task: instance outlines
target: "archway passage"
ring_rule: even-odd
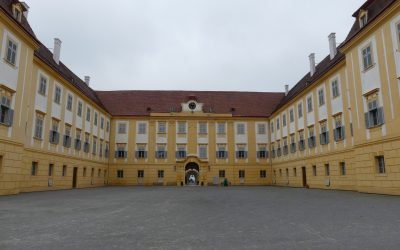
[[[194,185],[199,185],[199,168],[198,164],[191,162],[192,163],[188,163],[185,167],[185,185],[191,185],[196,186]]]

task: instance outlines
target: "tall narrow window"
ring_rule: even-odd
[[[313,106],[312,97],[308,97],[307,100],[307,107],[308,113],[312,112],[313,110]]]
[[[82,109],[83,105],[82,102],[79,101],[78,103],[77,114],[79,117],[82,117]]]
[[[324,89],[320,89],[318,90],[319,106],[321,106],[325,105],[325,102]]]
[[[340,115],[335,117],[335,123],[334,136],[334,140],[337,142],[345,139],[345,128],[342,123],[342,117]]]
[[[337,98],[336,97],[340,96],[339,86],[338,81],[336,78],[335,80],[333,80],[331,84],[332,90],[332,94],[333,98]]]
[[[65,165],[63,165],[62,170],[62,175],[64,178],[67,174],[67,166]]]
[[[294,110],[292,109],[290,109],[289,113],[290,123],[293,123],[294,121]]]
[[[72,95],[68,94],[66,109],[69,111],[72,111],[72,107],[73,99]]]
[[[375,157],[375,159],[377,168],[377,172],[380,174],[385,174],[386,172],[385,165],[385,161],[384,156],[379,156]]]
[[[298,106],[298,117],[301,118],[303,117],[303,107],[302,103],[299,103]]]
[[[43,130],[44,116],[41,114],[36,114],[35,127],[35,132],[34,137],[41,140],[43,137]]]
[[[180,134],[186,134],[186,122],[178,122],[178,129],[177,133]]]
[[[11,95],[3,95],[2,97],[1,95],[0,112],[0,123],[6,126],[12,126],[13,122],[14,110],[11,109]]]
[[[330,165],[329,164],[325,164],[325,174],[326,176],[330,176]]]
[[[31,170],[31,174],[32,176],[36,176],[38,172],[38,162],[32,162]]]
[[[345,162],[340,162],[339,167],[340,165],[340,172],[342,176],[345,176],[346,174],[346,166]]]
[[[88,106],[86,113],[86,121],[90,122],[91,118],[91,110]]]
[[[5,58],[7,62],[15,66],[16,62],[17,50],[17,44],[13,41],[10,39],[8,39],[7,48],[7,53],[6,58]]]
[[[49,176],[53,176],[54,164],[49,164],[48,175]]]
[[[206,144],[202,144],[200,145],[199,146],[199,158],[201,158],[206,159],[207,157],[207,150],[208,152],[207,148],[208,148]]]
[[[61,100],[61,88],[58,86],[55,87],[55,92],[54,101],[56,104],[60,104]]]
[[[94,112],[94,126],[97,126],[98,124],[98,113],[96,112]]]
[[[286,116],[286,114],[283,114],[282,119],[282,126],[285,127],[286,127],[287,123]]]
[[[40,77],[39,84],[38,93],[42,95],[46,95],[47,85],[47,78],[41,75]]]
[[[166,122],[162,121],[161,121],[159,122],[158,123],[158,133],[163,134],[165,134],[167,130],[166,129]]]
[[[324,122],[320,124],[321,132],[320,137],[320,141],[321,145],[325,145],[329,143],[329,133],[327,128],[327,124],[328,123]]]
[[[363,64],[363,66],[364,70],[368,70],[369,68],[373,66],[373,61],[371,45],[368,46],[362,50]]]

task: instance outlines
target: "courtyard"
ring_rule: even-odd
[[[227,188],[207,187],[108,187],[104,188],[31,193],[14,196],[0,197],[0,249],[398,249],[400,245],[400,197],[365,194],[353,192],[314,190],[271,187],[233,187]]]

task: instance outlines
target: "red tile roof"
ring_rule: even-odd
[[[236,92],[214,91],[96,91],[97,95],[110,114],[114,116],[147,116],[151,113],[168,113],[172,111],[181,112],[181,103],[185,103],[194,98],[200,103],[204,104],[202,111],[221,114],[231,114],[236,117],[269,117],[276,106],[280,102],[285,93],[253,92]]]

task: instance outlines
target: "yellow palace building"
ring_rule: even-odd
[[[15,0],[0,0],[0,195],[25,192],[80,188],[110,185],[169,185],[173,186],[196,185],[202,186],[219,185],[226,180],[232,185],[272,185],[346,190],[400,195],[400,42],[400,0],[369,0],[354,13],[355,22],[344,42],[337,47],[335,33],[329,35],[330,54],[317,65],[314,53],[310,55],[310,71],[293,88],[282,93],[189,91],[95,91],[90,86],[90,77],[79,78],[60,61],[61,41],[55,38],[53,51],[48,50],[36,37],[28,22],[29,5]]]

